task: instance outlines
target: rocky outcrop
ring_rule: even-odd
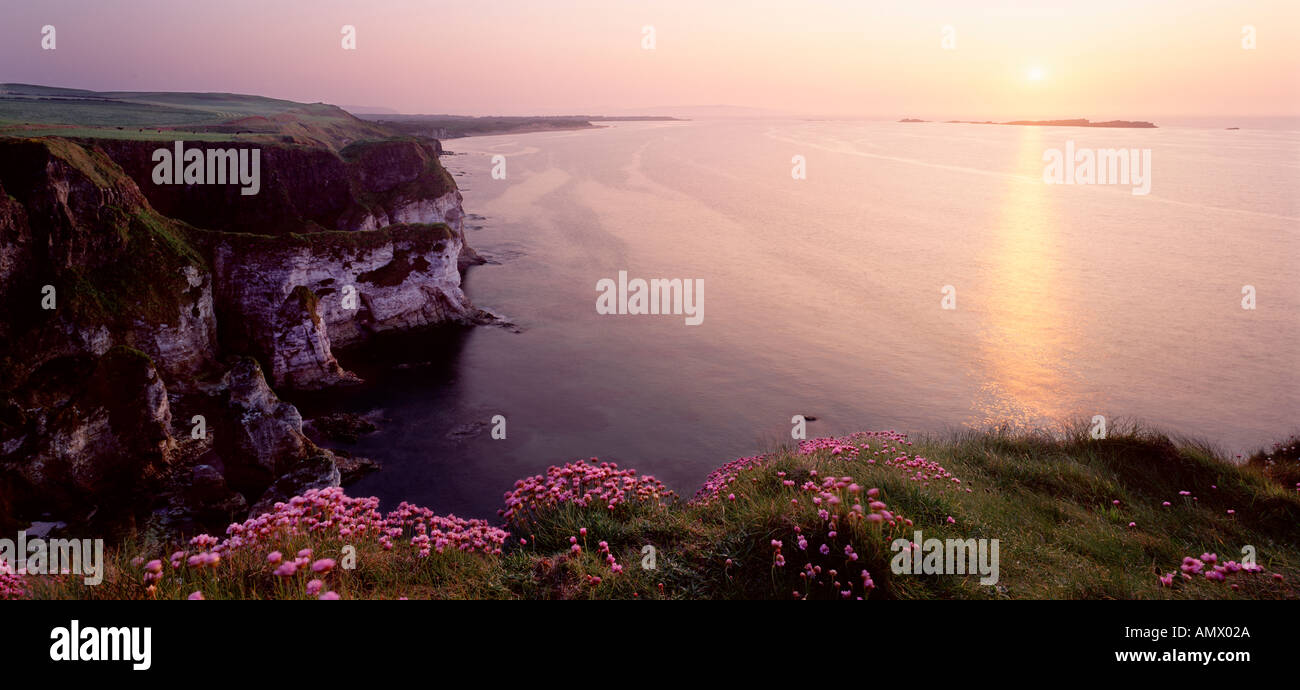
[[[142,352],[118,346],[93,362],[82,359],[59,362],[40,371],[49,378],[39,390],[27,390],[17,405],[26,414],[4,447],[10,470],[23,490],[10,497],[16,508],[46,504],[83,506],[82,518],[101,508],[109,512],[121,512],[156,486],[167,468],[173,441],[169,433],[172,420],[166,388],[151,359]]]
[[[266,328],[249,329],[259,344],[259,350],[270,363],[273,376],[277,383],[298,388],[318,388],[346,382],[358,382],[358,377],[343,370],[333,355],[326,327],[317,310],[317,296],[309,287],[296,285],[277,312],[271,315]],[[234,309],[246,314],[257,312],[257,304],[236,303]]]
[[[469,321],[475,312],[461,289],[457,258],[463,242],[447,225],[394,225],[376,230],[347,233],[321,233],[284,238],[214,235],[211,239],[211,254],[218,285],[217,308],[223,323],[223,342],[235,350],[251,352],[268,365],[274,384],[305,388],[318,388],[356,379],[340,369],[331,348],[355,344],[376,333]]]
[[[262,146],[262,189],[256,196],[241,196],[233,185],[153,185],[151,155],[158,142],[112,141],[97,143],[135,179],[149,202],[164,212],[216,232],[196,233],[196,242],[212,267],[216,303],[200,300],[199,314],[215,310],[223,349],[257,356],[274,385],[314,390],[359,380],[338,364],[332,348],[358,344],[375,333],[424,327],[451,322],[474,322],[478,317],[460,287],[460,270],[478,258],[465,244],[460,192],[438,161],[436,145],[410,138],[355,143],[338,152],[291,146]],[[205,149],[223,144],[187,141],[186,147]]]
[[[266,383],[260,367],[255,360],[246,357],[238,360],[222,380],[222,412],[213,430],[216,451],[225,463],[225,476],[229,485],[242,493],[256,495],[277,484],[308,488],[339,485],[340,476],[331,453],[315,446],[302,432],[302,418],[294,406],[280,400]]]

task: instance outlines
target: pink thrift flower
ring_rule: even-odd
[[[319,600],[339,600],[340,598],[338,594],[332,591],[327,591],[319,596]]]
[[[189,600],[204,600],[204,597],[201,591],[194,591],[186,598]]]
[[[319,579],[312,579],[306,586],[306,593],[310,596],[315,596],[319,594],[324,585],[323,581]]]
[[[329,558],[316,560],[311,566],[312,572],[323,573],[328,573],[336,566],[336,560]]]

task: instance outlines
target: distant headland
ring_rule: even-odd
[[[441,139],[498,134],[583,129],[601,127],[600,122],[641,121],[679,121],[680,118],[664,116],[483,116],[377,114],[353,112],[358,118],[404,134]]]

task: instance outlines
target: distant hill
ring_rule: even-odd
[[[361,119],[376,123],[401,134],[445,139],[458,137],[523,132],[580,129],[598,127],[594,122],[611,121],[671,121],[679,119],[667,116],[594,116],[584,115],[562,116],[468,116],[437,114],[427,115],[358,113]]]
[[[73,137],[170,140],[178,138],[178,133],[195,140],[244,139],[322,145],[337,149],[359,140],[382,138],[394,135],[382,126],[361,120],[336,106],[320,103],[311,104],[244,94],[173,92],[103,92],[24,84],[0,84],[0,135],[28,136],[55,135]]]
[[[378,106],[371,106],[349,105],[344,105],[338,106],[342,109],[354,115],[370,114],[375,115],[393,115],[400,114],[398,110],[390,108]]]

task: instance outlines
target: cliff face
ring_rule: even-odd
[[[0,141],[0,298],[7,317],[0,321],[0,389],[11,388],[45,363],[63,357],[104,354],[112,345],[127,345],[143,351],[158,362],[163,371],[175,377],[191,376],[214,363],[215,328],[210,278],[203,258],[184,239],[186,227],[152,210],[137,185],[101,153],[57,140]]]
[[[380,331],[405,330],[470,319],[473,311],[461,288],[457,260],[463,244],[458,234],[445,224],[404,224],[363,232],[332,232],[283,238],[216,235],[210,239],[213,268],[218,284],[217,309],[227,327],[222,334],[229,347],[256,354],[267,366],[275,384],[304,388],[317,388],[355,379],[337,365],[330,348],[355,344]]]
[[[0,306],[8,316],[0,321],[0,520],[49,512],[73,522],[96,506],[105,514],[136,513],[164,494],[172,503],[170,513],[202,513],[211,518],[311,486],[338,485],[336,458],[304,438],[298,410],[277,398],[270,387],[318,388],[357,381],[337,363],[332,348],[362,343],[374,333],[474,321],[477,314],[460,288],[460,266],[471,251],[464,245],[460,196],[430,145],[407,139],[354,144],[340,152],[292,146],[263,147],[261,193],[241,196],[237,185],[154,185],[151,155],[159,142],[97,141],[93,148],[58,139],[0,139]],[[205,416],[205,434],[191,438],[191,417]],[[173,481],[206,487],[202,490],[164,490]],[[201,492],[203,506],[178,506]]]
[[[41,433],[28,433],[17,441],[26,458],[12,466],[18,483],[28,491],[17,492],[12,501],[19,508],[27,506],[37,509],[50,504],[82,504],[84,515],[103,505],[114,511],[116,500],[139,501],[151,489],[156,487],[168,463],[168,452],[175,444],[169,434],[172,419],[166,389],[150,358],[141,352],[117,346],[93,362],[85,360],[65,364],[82,367],[87,375],[76,384],[62,386],[66,392],[62,403],[33,411]],[[66,371],[71,378],[81,372]]]
[[[154,151],[159,148],[172,149],[173,142],[84,139],[82,145],[99,147],[135,181],[152,206],[163,214],[209,230],[275,235],[332,230],[369,230],[400,222],[448,222],[459,232],[461,197],[450,175],[439,165],[436,146],[413,138],[359,142],[336,152],[323,148],[236,142],[184,141],[186,151],[237,148],[259,148],[261,179],[257,195],[243,196],[238,185],[162,185],[153,183]]]
[[[152,207],[210,231],[200,240],[217,284],[215,307],[205,302],[204,310],[219,312],[224,347],[258,357],[275,386],[319,388],[357,380],[337,364],[331,348],[356,344],[375,332],[409,329],[468,319],[473,311],[460,286],[459,269],[474,255],[464,244],[461,196],[449,174],[437,162],[437,145],[409,138],[354,143],[340,151],[287,145],[260,147],[262,178],[258,195],[241,195],[237,185],[155,185],[153,154],[160,142],[110,140],[99,145],[137,183]],[[186,150],[250,146],[225,142],[185,142]]]

